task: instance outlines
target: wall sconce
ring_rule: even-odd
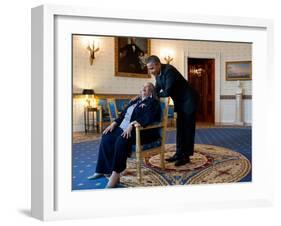
[[[165,64],[170,64],[173,60],[174,52],[173,50],[168,48],[165,48],[161,50],[160,55],[164,61],[167,63]]]
[[[173,58],[169,56],[165,56],[164,59],[168,65],[169,63],[170,65],[170,63],[173,59]]]
[[[90,65],[93,65],[93,62],[95,58],[95,54],[98,50],[99,51],[100,48],[99,47],[95,47],[95,43],[93,39],[93,43],[91,47],[90,44],[88,44],[87,49],[88,50],[90,54],[89,59]]]
[[[83,89],[82,94],[85,95],[86,95],[86,99],[87,105],[86,107],[91,107],[91,101],[89,97],[91,94],[91,96],[95,94],[93,89]]]

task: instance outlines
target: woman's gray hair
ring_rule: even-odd
[[[150,90],[152,94],[152,98],[155,99],[159,100],[158,99],[158,97],[156,93],[155,86],[154,87],[153,83],[149,82],[146,83],[149,84]]]

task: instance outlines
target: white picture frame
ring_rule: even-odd
[[[32,189],[31,212],[33,217],[43,220],[50,220],[138,214],[182,211],[200,209],[247,207],[273,205],[273,178],[267,177],[273,168],[273,151],[266,137],[268,128],[266,124],[268,115],[263,104],[269,104],[267,100],[271,92],[268,88],[269,81],[273,75],[270,63],[273,57],[273,24],[271,20],[260,19],[172,14],[147,12],[117,11],[113,9],[101,10],[79,7],[48,5],[44,5],[32,9],[32,174]],[[87,28],[89,34],[112,35],[125,35],[142,36],[149,31],[153,37],[205,40],[248,42],[253,43],[253,72],[255,76],[253,84],[253,141],[252,145],[253,161],[253,178],[251,183],[245,183],[161,187],[149,188],[96,190],[78,191],[71,191],[71,165],[71,121],[69,117],[71,104],[71,69],[69,65],[71,61],[71,50],[69,43],[71,33],[86,33]],[[116,30],[114,24],[125,28]],[[267,155],[263,154],[266,149]],[[109,200],[113,205],[108,204]],[[97,25],[102,22],[102,26]]]

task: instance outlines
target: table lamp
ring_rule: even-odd
[[[88,107],[90,107],[90,100],[89,95],[94,95],[95,94],[93,89],[83,89],[82,94],[85,95],[86,95],[86,102],[88,103]]]

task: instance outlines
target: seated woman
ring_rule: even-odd
[[[106,188],[112,188],[116,186],[120,179],[120,173],[126,169],[126,164],[127,158],[131,151],[132,146],[135,142],[135,130],[134,124],[139,124],[144,127],[155,122],[160,122],[161,110],[159,101],[154,97],[154,87],[152,83],[148,82],[143,87],[141,91],[141,95],[133,101],[132,100],[122,112],[119,118],[112,122],[103,132],[102,138],[100,143],[98,160],[95,174],[87,178],[89,179],[93,179],[101,177],[107,174],[111,175],[107,184]],[[143,131],[141,135],[145,144],[160,137],[158,131],[154,129],[152,130]]]

